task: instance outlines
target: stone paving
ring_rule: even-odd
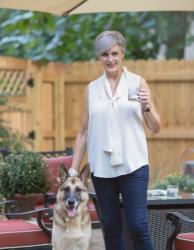
[[[101,229],[94,229],[92,230],[92,234],[91,245],[90,250],[105,250],[103,238]]]

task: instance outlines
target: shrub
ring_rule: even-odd
[[[49,173],[48,168],[41,154],[36,152],[28,151],[23,151],[19,152],[15,151],[5,157],[5,158],[0,164],[0,192],[4,197],[11,198],[15,193],[24,194],[40,193],[44,192],[48,190],[50,185],[49,181]]]

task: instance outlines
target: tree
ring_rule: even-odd
[[[189,35],[189,27],[192,20],[194,20],[194,13],[190,12],[187,13],[183,12],[166,12],[162,13],[155,13],[156,25],[157,32],[158,44],[167,46],[166,47],[165,56],[167,58],[183,58],[184,54],[184,50],[185,46],[186,46],[194,41],[194,38],[191,33],[191,35]]]
[[[86,15],[76,15],[64,17],[54,16],[49,14],[26,11],[0,10],[1,29],[0,36],[0,54],[5,55],[28,58],[35,60],[40,60],[45,61],[49,60],[56,61],[66,61],[64,62],[90,60],[95,59],[94,42],[95,38],[101,31],[109,29],[118,30],[122,32],[127,37],[127,49],[126,58],[135,59],[141,59],[156,58],[161,44],[165,44],[167,48],[166,55],[168,58],[175,57],[179,58],[183,57],[183,51],[185,46],[186,40],[192,41],[193,38],[187,36],[188,24],[193,17],[193,13],[164,13],[160,12],[156,13],[149,12],[135,13],[90,14]]]

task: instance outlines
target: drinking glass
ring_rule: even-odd
[[[138,88],[134,88],[130,87],[132,88],[128,88],[128,99],[129,101],[133,101],[138,102]]]
[[[179,193],[179,189],[178,185],[168,185],[167,188],[167,196],[172,197],[177,197]]]

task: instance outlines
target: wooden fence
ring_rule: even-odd
[[[102,70],[97,62],[84,62],[68,64],[56,63],[49,63],[45,65],[24,60],[9,58],[0,58],[0,81],[5,83],[5,72],[23,72],[22,76],[18,77],[21,82],[14,80],[14,74],[12,74],[12,81],[16,81],[19,86],[23,86],[23,82],[27,83],[25,89],[21,95],[10,97],[10,103],[22,108],[22,112],[14,111],[1,110],[1,116],[8,121],[11,128],[16,129],[25,135],[29,134],[35,136],[34,143],[34,149],[38,151],[49,150],[59,150],[69,146],[73,146],[76,134],[79,128],[83,110],[84,92],[88,82],[98,77]],[[158,61],[151,60],[147,61],[127,61],[126,65],[130,71],[137,73],[146,78],[150,86],[155,103],[161,117],[162,127],[160,134],[154,135],[146,131],[148,141],[152,179],[160,178],[170,173],[179,172],[181,167],[181,157],[184,151],[190,147],[194,147],[194,100],[193,96],[194,90],[194,62],[173,60],[165,61]],[[0,93],[3,93],[2,84],[0,84]],[[7,80],[9,85],[11,80]],[[194,155],[189,157],[194,158]]]

